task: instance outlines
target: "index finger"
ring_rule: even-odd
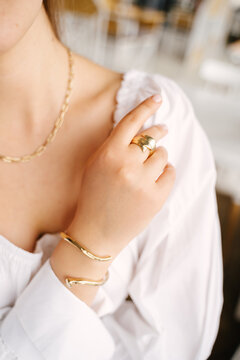
[[[161,104],[162,103],[161,94],[156,94],[149,97],[143,101],[133,109],[124,116],[117,124],[113,129],[111,133],[111,136],[116,142],[128,145],[147,119],[154,114]]]

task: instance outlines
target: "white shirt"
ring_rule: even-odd
[[[175,82],[159,74],[152,74],[132,68],[126,71],[116,98],[117,104],[114,115],[114,127],[123,116],[145,98],[160,91],[164,100],[157,112],[144,123],[143,129],[159,123],[166,123],[170,132],[156,143],[167,148],[168,160],[176,167],[176,181],[166,202],[147,227],[127,245],[109,266],[109,280],[99,288],[92,305],[88,306],[63,285],[50,267],[49,257],[60,239],[60,233],[52,234],[46,233],[38,240],[34,253],[28,252],[14,245],[4,236],[0,236],[0,360],[36,360],[40,359],[54,360],[200,360],[208,358],[217,335],[223,300],[222,285],[223,281],[220,226],[215,192],[216,172],[215,164],[208,138],[196,118],[189,100]],[[129,293],[133,301],[125,300]]]

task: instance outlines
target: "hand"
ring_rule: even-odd
[[[161,103],[156,103],[150,96],[127,114],[113,129],[110,135],[94,154],[90,156],[86,163],[82,179],[78,204],[73,220],[66,232],[94,253],[101,255],[116,255],[128,244],[130,240],[142,231],[161,208],[169,195],[175,181],[175,168],[169,163],[167,150],[161,146],[157,147],[154,153],[149,157],[149,150],[143,153],[139,146],[130,143],[143,124],[159,107]],[[147,134],[158,140],[167,134],[167,130],[161,125],[156,125],[145,130],[140,133]]]

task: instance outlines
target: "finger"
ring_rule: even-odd
[[[154,179],[158,178],[167,164],[168,158],[168,153],[165,147],[161,146],[159,146],[149,158],[147,158],[143,164],[145,169],[146,169],[145,173],[150,175],[149,176],[150,178]]]
[[[158,102],[154,102],[154,95],[141,102],[138,106],[133,109],[121,119],[113,129],[110,135],[111,139],[120,144],[129,145],[132,139],[141,128],[144,123],[148,118],[154,114],[161,104],[162,101]]]
[[[164,137],[168,132],[167,126],[164,124],[158,124],[160,125],[155,125],[143,131],[136,135],[148,135],[155,139],[156,142],[160,139]],[[131,143],[130,145],[129,143],[129,148],[136,159],[139,159],[139,161],[143,162],[149,157],[150,151],[149,149],[146,149],[146,151],[142,151],[141,147],[139,145]]]
[[[154,138],[156,141],[160,139],[166,135],[168,131],[168,129],[167,125],[162,123],[163,124],[158,124],[141,131],[140,131],[135,135],[148,135]]]
[[[164,191],[166,192],[166,196],[168,195],[175,181],[176,177],[176,172],[175,168],[172,164],[168,162],[164,169],[162,173],[157,179],[154,183],[158,186],[161,193]]]

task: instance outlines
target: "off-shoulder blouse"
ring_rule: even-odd
[[[176,167],[176,182],[166,202],[147,227],[130,242],[113,261],[109,268],[109,280],[99,288],[91,306],[86,305],[62,284],[51,268],[49,260],[52,252],[60,239],[60,234],[45,233],[37,242],[35,250],[31,253],[17,247],[4,236],[0,234],[0,360],[7,360],[142,360],[206,360],[211,352],[218,330],[223,300],[222,285],[223,281],[222,266],[221,237],[215,188],[216,180],[216,167],[209,141],[195,114],[189,99],[174,81],[157,73],[150,73],[132,68],[124,73],[121,85],[117,92],[114,116],[114,127],[125,114],[147,97],[155,93],[162,93],[163,102],[155,114],[145,121],[142,130],[159,123],[167,124],[169,130],[167,135],[156,144],[164,146],[168,152],[168,160]],[[128,294],[133,301],[127,300]]]

